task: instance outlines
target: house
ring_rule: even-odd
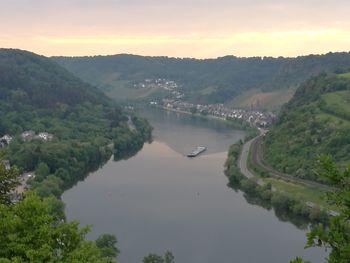
[[[29,141],[33,139],[34,139],[35,135],[35,132],[31,130],[27,130],[29,131],[24,131],[21,135],[22,139],[25,141]]]
[[[37,136],[37,138],[45,141],[49,141],[53,139],[53,135],[46,132],[40,132]]]
[[[8,145],[9,145],[13,138],[9,135],[7,134],[5,135],[4,136],[0,138],[0,148],[4,147]]]

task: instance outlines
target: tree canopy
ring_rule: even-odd
[[[334,204],[338,207],[340,212],[339,215],[333,216],[331,217],[329,226],[325,226],[320,224],[312,228],[312,229],[307,235],[307,247],[322,247],[326,249],[330,249],[330,253],[327,262],[330,263],[348,263],[350,258],[350,180],[349,182],[350,174],[350,165],[343,171],[339,170],[329,156],[322,156],[320,159],[321,170],[320,175],[326,177],[339,187],[337,191],[328,194],[327,198],[330,203]],[[290,263],[307,263],[298,258]]]
[[[350,138],[349,134],[350,124],[350,79],[342,75],[328,74],[321,74],[308,80],[298,88],[292,100],[283,107],[277,123],[271,127],[265,138],[264,151],[264,157],[266,161],[278,170],[302,178],[306,178],[326,183],[331,183],[327,178],[318,176],[314,173],[316,161],[319,155],[324,154],[330,154],[338,166],[343,167],[350,161]]]
[[[18,176],[18,172],[16,168],[12,167],[11,169],[7,170],[4,165],[0,163],[0,204],[8,205],[12,203],[14,189],[20,184]]]
[[[50,214],[50,199],[40,200],[34,193],[27,193],[24,199],[11,206],[0,204],[0,262],[92,262],[98,262],[102,263],[115,262],[113,257],[104,255],[94,241],[86,241],[85,236],[89,230],[89,226],[81,229],[78,228],[79,222],[73,222],[67,223]]]

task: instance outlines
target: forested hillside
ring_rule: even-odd
[[[64,223],[64,206],[58,199],[64,190],[74,185],[91,171],[97,168],[112,157],[113,152],[119,159],[127,155],[126,148],[134,153],[142,147],[143,143],[151,138],[151,128],[146,121],[124,111],[97,89],[83,82],[50,59],[25,51],[5,49],[0,49],[0,135],[2,139],[0,147],[0,237],[0,262],[113,262],[117,252],[115,248],[116,239],[112,236],[102,236],[102,242],[84,241],[88,229],[79,230],[79,222]],[[31,192],[22,200],[13,205],[8,200],[15,200],[15,196],[8,197],[11,186],[16,186],[14,182],[17,173],[28,172],[32,175],[27,181],[22,181],[22,188],[30,188]],[[11,166],[10,170],[3,165],[9,162]],[[134,129],[129,128],[131,121]]]
[[[59,103],[70,105],[74,105],[85,102],[96,103],[107,102],[106,97],[100,92],[87,84],[83,84],[82,81],[57,64],[42,56],[35,55],[31,53],[23,51],[7,49],[0,49],[0,99],[12,102],[15,101],[19,104],[25,104],[40,108],[47,107],[54,107]]]
[[[285,89],[297,85],[312,75],[316,75],[323,71],[332,72],[340,68],[350,68],[350,53],[329,53],[325,55],[312,55],[294,58],[284,58],[260,57],[242,58],[231,56],[223,57],[216,59],[186,59],[162,57],[146,57],[130,55],[99,56],[91,57],[54,57],[55,60],[70,71],[84,80],[108,92],[114,90],[114,94],[117,99],[119,93],[121,97],[133,88],[133,83],[147,79],[163,78],[173,80],[177,82],[186,96],[186,100],[215,103],[220,102],[227,102],[245,91],[253,89],[268,91],[279,89]],[[158,90],[139,92],[139,97],[150,97]],[[136,98],[135,91],[128,98]]]
[[[350,160],[350,81],[349,74],[322,74],[306,81],[298,88],[292,100],[284,106],[280,115],[278,123],[271,128],[265,139],[264,156],[265,160],[279,170],[296,176],[302,178],[307,178],[319,181],[325,181],[313,172],[317,157],[322,154],[327,154],[331,155],[339,166],[345,166]]]
[[[54,185],[61,189],[69,186],[74,183],[91,169],[100,165],[102,161],[109,159],[112,153],[111,145],[115,141],[115,152],[116,154],[120,143],[140,148],[144,141],[150,138],[150,129],[147,123],[134,116],[127,116],[120,107],[116,105],[101,92],[95,88],[83,82],[49,59],[25,51],[2,49],[0,53],[0,88],[1,92],[0,109],[0,135],[8,134],[14,138],[8,146],[4,148],[6,155],[10,162],[25,171],[32,171],[41,167],[48,167],[47,171],[36,178],[36,182],[48,180],[53,180],[52,175],[59,179]],[[24,130],[35,135],[45,131],[53,136],[52,140],[32,139],[22,139]],[[127,123],[128,118],[132,118],[135,123],[137,130],[131,132]],[[40,187],[46,184],[40,183]]]

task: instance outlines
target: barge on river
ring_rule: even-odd
[[[191,152],[192,153],[187,154],[187,157],[195,157],[202,153],[202,152],[206,151],[207,148],[204,146],[198,146],[198,147]]]

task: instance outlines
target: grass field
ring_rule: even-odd
[[[120,87],[115,87],[106,92],[107,96],[118,101],[122,100],[135,99],[141,99],[146,97],[149,96],[155,92],[159,91],[160,89],[159,87],[153,88],[141,88],[135,89],[126,87],[118,86]]]
[[[347,115],[350,120],[350,91],[339,91],[337,92],[327,93],[321,96],[323,100],[332,111],[336,113],[338,112],[345,115],[346,117]]]
[[[199,91],[201,92],[198,92],[202,95],[209,95],[215,92],[216,90],[217,92],[217,88],[213,86],[210,86],[206,88]]]
[[[319,205],[325,208],[330,209],[335,209],[335,207],[327,203],[326,198],[326,191],[318,188],[307,187],[307,186],[273,178],[265,178],[264,181],[267,182],[271,183],[273,187],[289,196],[295,197],[302,200],[311,202]]]
[[[302,200],[306,202],[311,202],[320,206],[327,209],[336,210],[336,207],[328,204],[325,198],[326,194],[325,190],[291,182],[280,179],[269,177],[261,177],[259,173],[264,170],[258,169],[252,162],[251,157],[251,152],[250,150],[248,160],[248,167],[251,172],[256,176],[256,178],[262,179],[265,183],[269,183],[278,191],[282,192],[287,195]],[[255,171],[256,168],[260,172]],[[269,172],[264,172],[267,174]]]
[[[273,110],[272,111],[280,109],[281,106],[290,100],[293,96],[295,92],[296,88],[291,88],[287,89],[282,89],[268,92],[264,92],[260,90],[256,89],[252,89],[248,91],[244,92],[240,95],[236,97],[227,104],[234,107],[243,108],[251,108],[251,107],[269,110]]]
[[[350,72],[342,74],[339,74],[340,77],[350,78]]]

